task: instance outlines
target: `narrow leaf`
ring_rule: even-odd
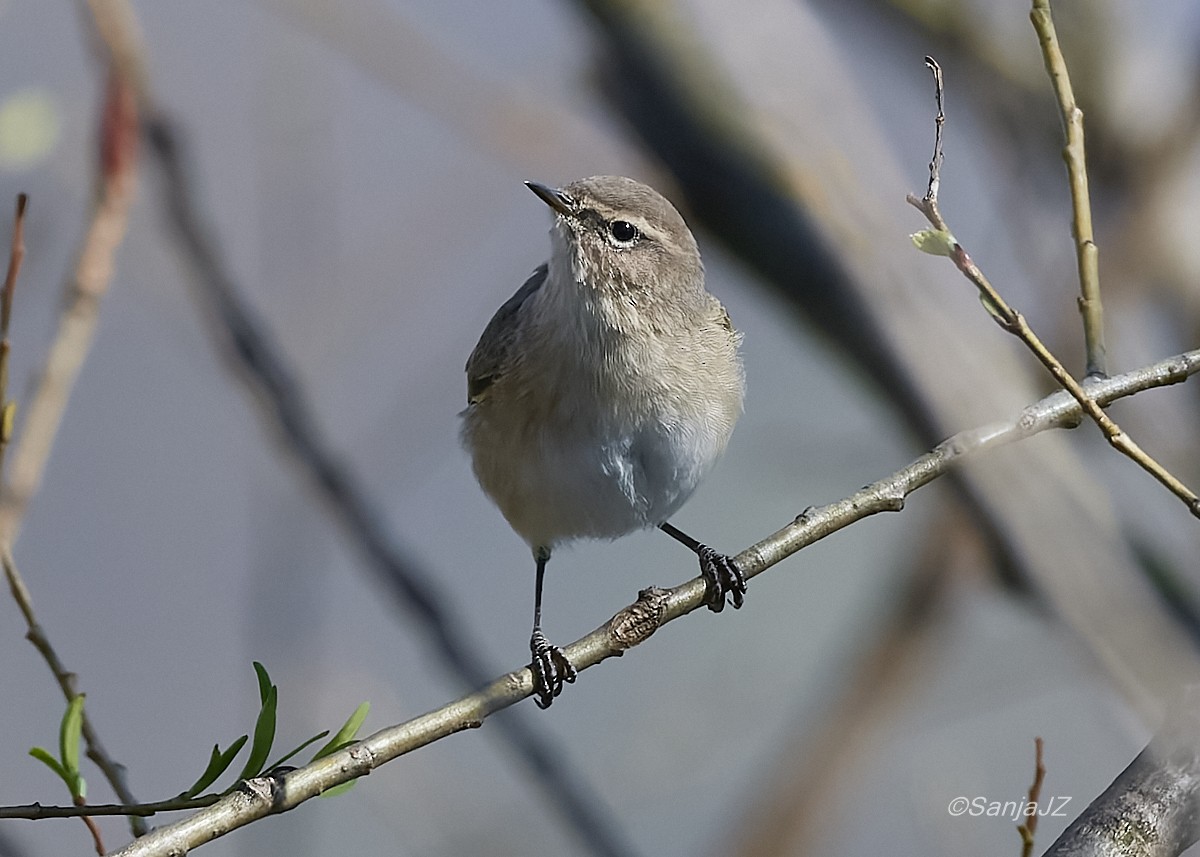
[[[86,783],[79,773],[68,771],[59,760],[54,757],[50,752],[40,747],[30,748],[29,755],[42,762],[54,772],[65,784],[73,799],[77,801],[82,800],[86,795]]]
[[[29,755],[42,762],[48,767],[71,789],[71,777],[59,761],[48,751],[41,747],[34,747],[29,750]]]
[[[272,748],[276,729],[277,687],[270,686],[257,718],[249,757],[238,778],[239,780],[251,778],[261,773]]]
[[[70,700],[60,725],[60,758],[63,767],[68,773],[78,774],[79,770],[80,748],[84,700],[84,694],[78,694]]]
[[[325,737],[330,733],[328,729],[310,738],[297,747],[292,750],[276,761],[266,766],[265,770],[273,770],[278,768],[301,752],[309,746]]]
[[[207,767],[199,779],[182,795],[186,798],[195,797],[211,786],[227,769],[236,755],[248,740],[248,735],[244,735],[235,740],[223,753],[215,744]]]
[[[257,678],[260,697],[260,704],[265,705],[270,691],[273,686],[268,673],[265,667],[260,662],[254,661],[253,665]]]
[[[356,740],[356,736],[370,710],[370,702],[363,701],[356,709],[334,736],[315,754],[312,761],[328,756],[337,750]]]

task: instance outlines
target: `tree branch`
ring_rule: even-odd
[[[254,779],[208,808],[132,842],[112,857],[146,857],[185,852],[267,815],[284,813],[333,786],[368,774],[382,764],[449,735],[480,726],[488,716],[533,694],[532,675],[526,666],[493,680],[488,686],[415,719],[385,729],[317,762],[281,775]],[[806,510],[789,525],[733,557],[747,578],[754,577],[801,549],[857,521],[880,512],[901,510],[908,495],[972,457],[1050,429],[1076,426],[1081,418],[1081,405],[1061,390],[1024,409],[1015,419],[958,433],[900,470],[839,501]],[[669,590],[650,588],[639,593],[639,598],[594,631],[566,647],[565,654],[580,672],[645,641],[661,626],[702,606],[706,583],[698,577]],[[1152,388],[1179,383],[1200,371],[1200,350],[1194,350],[1110,379],[1092,378],[1083,382],[1087,396],[1101,405]]]
[[[115,271],[115,256],[124,239],[137,182],[137,101],[130,46],[138,44],[136,34],[125,31],[124,20],[112,9],[122,6],[121,0],[92,0],[93,21],[110,54],[105,65],[108,77],[100,124],[97,172],[98,192],[59,320],[59,326],[31,398],[0,496],[0,554],[9,588],[27,622],[27,637],[46,661],[68,702],[78,694],[74,675],[63,666],[34,613],[32,599],[11,555],[29,503],[41,485],[43,474],[76,379],[89,352],[98,320],[99,302],[107,292]],[[85,711],[82,729],[88,757],[97,765],[120,801],[134,804],[135,799],[125,780],[125,769],[107,753]],[[12,410],[0,394],[0,431],[6,441]],[[11,305],[11,292],[5,288],[0,326],[7,326]],[[129,822],[135,836],[145,833],[146,828],[139,818]],[[126,47],[116,47],[116,38]]]
[[[1089,398],[1081,385],[1039,339],[1021,314],[1013,309],[996,290],[962,245],[953,235],[940,211],[937,198],[940,140],[944,117],[941,93],[943,82],[941,70],[935,60],[926,56],[926,63],[934,74],[938,107],[935,156],[930,165],[930,181],[926,195],[919,199],[910,193],[906,200],[924,215],[934,229],[933,233],[919,233],[913,237],[920,248],[936,255],[947,255],[959,270],[978,290],[985,307],[1002,329],[1015,336],[1027,346],[1061,386],[1077,400],[1084,411],[1099,427],[1113,447],[1143,468],[1183,502],[1194,516],[1200,518],[1200,497],[1147,453],[1105,413],[1097,402]]]
[[[1094,800],[1067,828],[1045,853],[1043,857],[1175,857],[1200,839],[1200,687],[1190,687],[1169,711],[1166,722],[1147,746],[1098,798]]]

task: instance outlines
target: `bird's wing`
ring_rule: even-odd
[[[508,369],[512,356],[512,347],[516,337],[520,306],[544,284],[548,271],[547,264],[540,265],[519,290],[498,309],[484,330],[466,365],[468,384],[468,403],[473,404],[481,400],[490,386]]]

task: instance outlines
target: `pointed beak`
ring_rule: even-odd
[[[572,200],[560,191],[532,181],[525,181],[526,186],[544,202],[560,215],[569,216],[573,213]]]

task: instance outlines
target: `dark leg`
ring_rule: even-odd
[[[539,708],[548,708],[555,697],[561,693],[564,682],[575,682],[577,674],[576,670],[559,647],[551,645],[540,628],[542,592],[545,568],[550,556],[549,548],[538,548],[535,553],[536,571],[534,622],[530,642],[532,657],[531,668],[534,680],[535,701]]]
[[[715,613],[724,610],[726,595],[731,597],[732,604],[735,609],[742,606],[746,589],[746,580],[732,559],[693,539],[667,522],[658,526],[664,532],[690,549],[698,556],[701,568],[701,575],[707,583],[705,604]]]

